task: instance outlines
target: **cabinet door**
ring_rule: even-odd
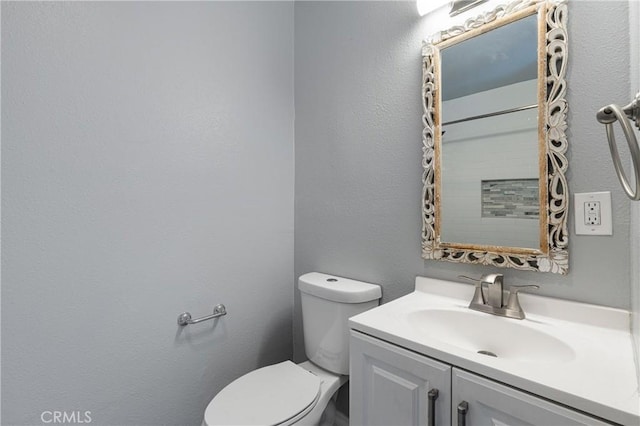
[[[575,425],[588,425],[593,426],[610,425],[597,419],[532,395],[453,367],[452,378],[452,417],[457,425],[476,426],[481,426],[493,425],[497,426],[552,425],[570,426]],[[466,415],[461,414],[458,409],[459,405],[465,401],[467,405]]]
[[[379,426],[430,425],[449,426],[451,421],[450,412],[451,370],[450,366],[410,351],[352,330],[350,341],[350,426]],[[433,399],[434,390],[438,393],[437,399]],[[430,390],[432,398],[430,402]]]

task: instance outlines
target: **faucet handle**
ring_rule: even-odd
[[[510,289],[510,294],[516,294],[520,291],[526,289],[540,289],[539,285],[512,285],[514,286],[510,286],[509,291]]]
[[[482,291],[482,287],[483,279],[477,279],[459,274],[458,278],[465,279],[465,280],[473,282],[475,286],[475,289],[471,304],[477,304],[484,305],[485,303],[484,296]]]
[[[509,295],[506,309],[517,311],[522,313],[524,319],[524,313],[521,306],[517,295],[519,291],[527,289],[537,289],[541,288],[537,285],[523,285],[519,286],[510,286],[509,291]]]

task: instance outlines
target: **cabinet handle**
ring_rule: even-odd
[[[435,419],[436,415],[435,410],[435,402],[439,395],[439,390],[434,388],[428,391],[428,415],[429,421],[428,426],[435,426]]]
[[[462,401],[457,407],[458,419],[458,426],[466,426],[466,415],[468,411],[468,404],[466,401]]]

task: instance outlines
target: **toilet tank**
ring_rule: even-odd
[[[301,293],[301,303],[305,348],[306,354],[310,361],[319,366],[334,373],[345,375],[349,374],[349,337],[348,318],[363,312],[378,305],[381,297],[381,288],[377,285],[319,273],[314,272],[299,276],[298,287]]]

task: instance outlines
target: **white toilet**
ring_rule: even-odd
[[[333,398],[338,388],[348,380],[349,366],[349,339],[348,318],[377,306],[381,295],[381,288],[377,285],[317,273],[308,273],[299,278],[298,287],[301,293],[303,327],[306,355],[310,360],[297,365],[288,361],[261,368],[248,373],[232,382],[219,392],[206,407],[203,426],[258,425],[309,425],[332,424],[335,411]]]

